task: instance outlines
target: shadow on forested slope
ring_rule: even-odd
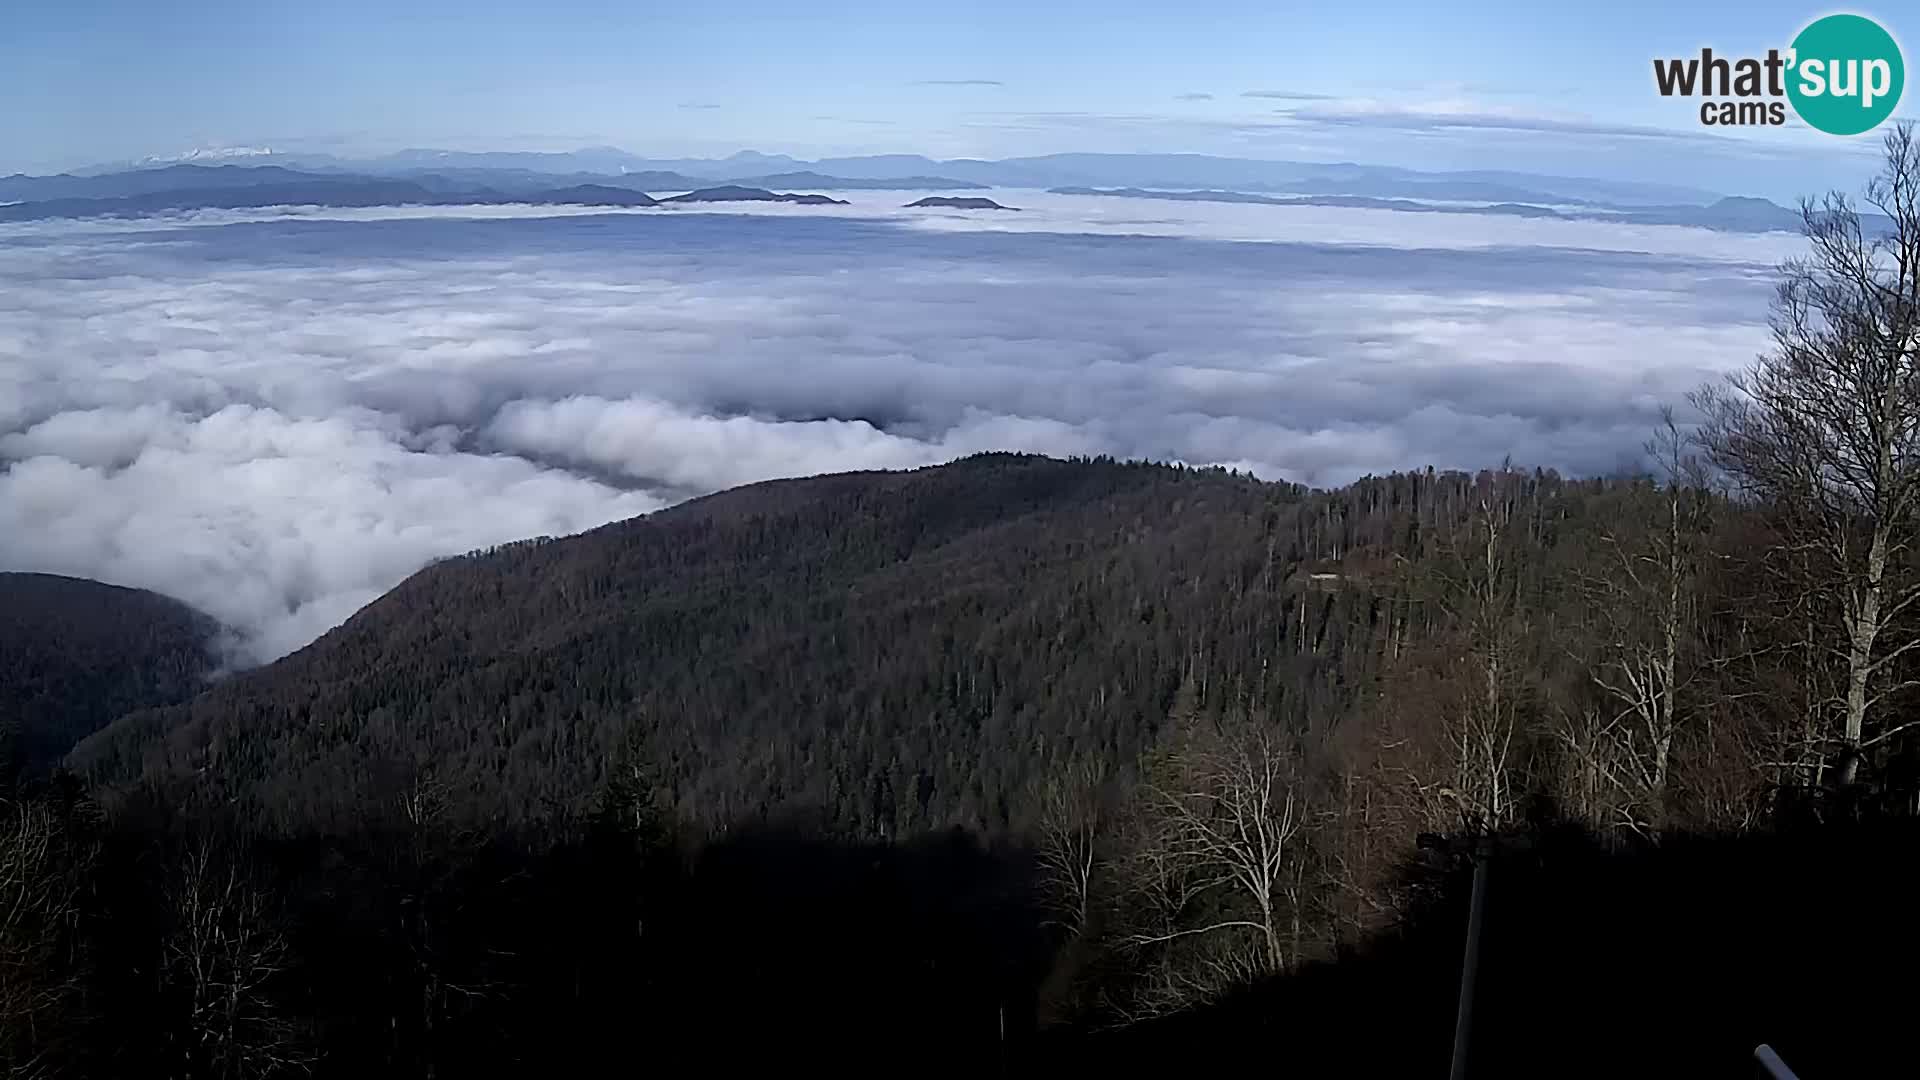
[[[1735,837],[1671,836],[1655,847],[1608,853],[1578,828],[1552,829],[1491,864],[1468,1072],[1469,1077],[1748,1077],[1756,1044],[1769,1043],[1804,1080],[1914,1074],[1920,1060],[1909,1035],[1916,998],[1910,977],[1920,959],[1913,905],[1920,827],[1910,820],[1866,826],[1810,828]],[[1056,1066],[1129,1069],[1201,1061],[1271,1061],[1294,1076],[1443,1076],[1450,1060],[1471,872],[1460,864],[1439,874],[1444,882],[1402,925],[1370,943],[1199,1010],[1111,1033],[1046,1037],[1029,1060],[1037,1072]]]
[[[601,821],[563,836],[398,830],[345,837],[271,840],[215,830],[111,830],[88,875],[76,998],[56,1016],[73,1029],[55,1060],[78,1075],[594,1076],[610,1064],[870,1068],[895,1060],[884,1047],[912,1046],[929,1060],[915,1071],[988,1073],[1031,1033],[1032,991],[1046,971],[1050,941],[1032,901],[1026,856],[955,831],[892,846],[832,841],[796,823],[751,828],[696,848]],[[243,988],[235,1006],[199,986]]]
[[[797,823],[747,830],[691,852],[601,824],[562,842],[392,833],[326,840],[232,842],[124,832],[111,836],[88,890],[83,1003],[74,1005],[73,1061],[82,1076],[158,1067],[154,1075],[199,1075],[210,1043],[255,1064],[278,1055],[320,1077],[590,1074],[612,1062],[873,1072],[909,1067],[915,1075],[1081,1075],[1257,1064],[1298,1076],[1440,1076],[1449,1058],[1469,875],[1464,867],[1410,866],[1426,897],[1402,924],[1363,946],[1208,1006],[1118,1031],[1034,1027],[1050,966],[1069,961],[1037,903],[1027,855],[953,831],[894,846],[837,842]],[[1753,1046],[1770,1042],[1808,1079],[1904,1074],[1919,941],[1911,930],[1912,851],[1920,831],[1906,823],[1731,839],[1673,836],[1656,848],[1608,853],[1578,829],[1548,831],[1492,869],[1470,1076],[1747,1076]],[[253,908],[216,917],[226,935],[209,971],[259,975],[228,1025],[207,1024],[195,1010],[177,899],[198,874],[202,896],[253,895]]]

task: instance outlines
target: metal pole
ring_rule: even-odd
[[[1463,961],[1450,1080],[1464,1080],[1465,1074],[1480,941],[1490,852],[1481,847],[1474,854],[1475,864]]]
[[[1796,1076],[1769,1045],[1761,1044],[1755,1050],[1758,1080],[1797,1080]]]
[[[999,1022],[999,1073],[1003,1078],[1007,1075],[1006,1019],[1006,1012],[1004,1002],[999,1008],[998,1018]]]

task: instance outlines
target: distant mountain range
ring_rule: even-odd
[[[494,194],[521,195],[587,186],[648,192],[684,192],[714,187],[719,178],[741,186],[775,189],[938,191],[981,189],[982,184],[931,176],[855,179],[802,171],[740,178],[697,177],[673,171],[549,173],[517,168],[460,167],[392,173],[373,171],[354,172],[330,168],[295,168],[282,164],[182,164],[107,173],[0,177],[0,202],[29,202],[81,198],[94,199],[135,197],[173,191],[251,188],[275,184],[305,184],[382,181],[411,183],[435,194]]]
[[[362,178],[346,180],[322,179],[228,187],[186,188],[115,197],[89,198],[60,198],[0,205],[0,223],[63,218],[133,215],[176,210],[260,208],[274,206],[364,207],[418,205],[493,205],[516,204],[627,207],[657,206],[657,201],[642,192],[599,185],[586,185],[511,195],[484,189],[459,192],[437,192],[413,182]]]
[[[261,151],[225,164],[178,163],[121,171],[0,178],[0,222],[213,208],[236,209],[284,205],[334,206],[535,204],[625,207],[742,201],[844,206],[845,200],[791,190],[978,190],[986,184],[1039,187],[1057,194],[1202,202],[1355,208],[1429,214],[1464,214],[1700,227],[1733,232],[1795,231],[1800,214],[1761,198],[1719,198],[1679,189],[1508,173],[1424,174],[1362,166],[1313,166],[1184,155],[1064,155],[997,162],[931,160],[914,156],[829,159],[806,169],[764,172],[769,165],[803,163],[747,153],[719,162],[651,162],[623,157],[626,162],[676,166],[619,172],[543,171],[529,166],[614,165],[605,155],[449,154],[421,151],[362,163],[356,173],[323,162],[293,169],[284,156]],[[1059,175],[1151,175],[1157,173],[1221,179],[1110,185],[1041,182]],[[969,209],[1012,209],[984,197],[933,196],[907,205]],[[679,167],[754,173],[742,178],[695,175]],[[1638,200],[1657,192],[1690,196],[1656,204]],[[1870,229],[1884,223],[1868,216]]]
[[[769,187],[799,187],[832,190],[930,190],[984,190],[990,185],[944,177],[915,175],[891,177],[858,178],[827,175],[809,170],[768,175],[737,178],[737,182],[745,185]]]
[[[341,207],[444,205],[567,205],[617,207],[648,207],[679,204],[734,202],[777,202],[801,205],[847,205],[846,201],[819,194],[777,192],[741,185],[712,186],[656,200],[642,191],[600,184],[582,184],[533,192],[504,193],[490,188],[437,190],[416,182],[370,178],[339,179],[309,177],[275,168],[270,182],[252,186],[193,187],[114,197],[51,199],[0,205],[0,222],[136,214],[187,209],[233,209],[307,205]]]
[[[1167,201],[1351,208],[1434,214],[1486,215],[1605,222],[1616,224],[1689,226],[1732,232],[1798,231],[1802,225],[1801,213],[1760,198],[1727,197],[1706,206],[1680,205],[1641,207],[1597,207],[1566,209],[1520,203],[1467,204],[1426,203],[1361,196],[1305,196],[1283,197],[1219,190],[1167,191],[1136,188],[1098,188],[1065,186],[1049,189],[1053,194],[1131,198]],[[1862,223],[1870,230],[1886,229],[1889,221],[1880,215],[1862,214]]]
[[[1537,217],[1563,216],[1546,207],[1513,203],[1481,205],[1456,205],[1425,203],[1410,200],[1347,195],[1282,197],[1249,193],[1212,190],[1186,191],[1163,191],[1134,188],[1104,189],[1068,186],[1049,189],[1056,194],[1122,197],[1190,202],[1213,202],[1283,206],[1317,206],[1374,209],[1432,213],[1490,213]]]
[[[686,190],[726,182],[773,188],[887,187],[932,190],[987,187],[1132,186],[1147,188],[1212,188],[1297,194],[1561,204],[1597,203],[1642,206],[1711,204],[1719,194],[1692,187],[1490,170],[1436,172],[1349,163],[1318,163],[1231,158],[1192,154],[1105,154],[1069,153],[995,160],[930,158],[907,154],[836,157],[813,161],[746,151],[721,159],[641,157],[612,147],[593,147],[565,153],[473,152],[415,149],[364,159],[244,149],[243,155],[202,149],[190,161],[229,161],[371,175],[457,174],[468,170],[545,175],[544,187],[555,186],[554,176],[632,177],[636,174],[669,174],[694,181],[683,185],[654,184],[646,190]],[[151,159],[79,170],[78,176],[118,173],[177,162]],[[28,198],[0,192],[0,199]]]

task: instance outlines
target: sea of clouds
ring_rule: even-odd
[[[63,573],[158,590],[206,610],[237,630],[244,660],[266,660],[302,646],[435,557],[523,537],[571,533],[740,483],[827,471],[920,466],[987,449],[1130,456],[1222,465],[1325,485],[1395,468],[1492,466],[1505,459],[1585,474],[1632,466],[1660,408],[1764,348],[1773,265],[1797,249],[1795,237],[1510,218],[1163,202],[995,191],[1021,214],[903,211],[895,194],[857,193],[852,206],[590,211],[520,208],[246,211],[0,226],[0,569]]]

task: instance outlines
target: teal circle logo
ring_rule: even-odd
[[[1835,14],[1818,19],[1803,29],[1793,40],[1787,94],[1796,112],[1810,126],[1833,135],[1854,135],[1868,131],[1889,117],[1900,99],[1904,83],[1904,63],[1898,46],[1890,34],[1873,20],[1854,14]]]

